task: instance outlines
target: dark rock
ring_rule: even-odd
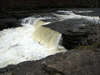
[[[59,21],[51,23],[47,25],[44,26],[47,27],[48,27],[59,32],[63,34],[62,37],[63,37],[63,41],[62,44],[68,49],[72,49],[76,47],[81,45],[86,46],[87,45],[91,45],[97,42],[100,42],[100,24],[98,20],[97,25],[95,22],[91,21],[89,21],[86,19],[81,18],[81,19],[74,18],[72,19],[66,19],[62,21]],[[81,25],[85,24],[84,25],[84,26]]]
[[[63,34],[62,37],[63,35],[63,40],[62,44],[68,49],[72,49],[80,46],[84,46],[93,45],[95,43],[100,43],[100,25],[96,25],[94,26],[90,26],[85,29],[87,30],[83,29],[86,31],[82,32],[69,32],[67,33],[66,31],[67,35]],[[81,31],[80,29],[79,31]],[[66,41],[68,42],[65,42]]]
[[[0,19],[0,30],[6,29],[9,28],[13,28],[21,26],[20,23],[20,21],[18,19],[14,18],[3,18],[5,19]]]
[[[98,54],[94,52],[88,51],[79,51],[75,50],[77,51],[71,51],[67,53],[63,54],[59,54],[55,56],[54,55],[52,59],[52,57],[47,59],[44,64],[45,65],[44,69],[49,75],[49,72],[53,73],[50,75],[56,75],[57,72],[58,74],[59,75],[93,75],[91,74],[95,75],[99,75],[100,73],[97,66],[97,63],[99,67],[99,65],[100,61],[98,61],[99,59],[99,52]],[[54,74],[53,72],[54,70]]]
[[[9,69],[5,72],[0,73],[0,75],[100,75],[100,70],[99,72],[100,66],[100,49],[98,52],[94,51],[96,52],[89,50],[82,50],[84,51],[80,50],[82,51],[78,50],[73,50],[69,51],[65,53],[61,53],[51,56],[48,57],[39,61],[35,61],[25,62],[21,63],[16,66],[13,67],[13,70],[12,68],[8,68],[7,66],[6,70],[7,68]]]

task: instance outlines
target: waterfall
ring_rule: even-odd
[[[87,25],[83,23],[85,23],[100,24],[100,20],[98,16],[92,16],[94,17],[89,16],[85,16],[77,14],[71,11],[62,11],[64,12],[63,16],[62,14],[57,14],[53,13],[53,16],[57,16],[53,18],[45,16],[43,17],[38,17],[38,18],[33,16],[27,17],[23,19],[21,19],[21,24],[22,26],[20,27],[5,29],[1,31],[0,32],[0,68],[3,68],[7,66],[13,64],[17,64],[26,61],[39,60],[47,57],[48,56],[53,55],[60,52],[66,52],[66,49],[62,46],[59,44],[62,36],[62,34],[54,30],[48,28],[43,25],[45,25],[49,24],[51,22],[45,20],[49,19],[56,20],[52,22],[61,21],[58,23],[65,23],[62,21],[66,21],[66,25],[68,20],[75,19],[80,25],[84,24],[83,26]],[[51,23],[51,24],[55,24],[53,23]],[[73,24],[74,26],[74,23]]]
[[[46,22],[42,21],[43,18],[42,18],[29,17],[25,18],[21,20],[21,25],[23,26],[19,27],[7,29],[3,29],[5,30],[0,31],[0,68],[3,68],[11,64],[16,64],[26,61],[39,60],[48,56],[51,55],[61,52],[65,52],[66,51],[64,47],[60,45],[59,44],[61,37],[61,33],[55,31],[45,27],[42,26],[49,23],[50,22]]]

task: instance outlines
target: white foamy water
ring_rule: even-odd
[[[64,52],[65,50],[61,45],[60,47],[59,42],[61,38],[61,34],[57,32],[50,29],[44,28],[42,26],[44,24],[48,24],[48,22],[44,22],[39,20],[41,19],[37,19],[33,17],[29,17],[24,19],[23,19],[21,24],[24,26],[20,27],[8,29],[4,29],[3,31],[0,31],[0,68],[6,67],[8,65],[13,64],[17,64],[21,62],[26,61],[39,60],[48,56],[51,55],[55,54],[59,52]],[[40,29],[41,31],[37,30]],[[42,31],[41,28],[41,26],[42,27]]]
[[[75,14],[73,11],[66,11],[60,10],[56,12],[60,12],[64,13],[64,15],[56,14],[53,15],[57,16],[58,16],[58,17],[61,21],[69,19],[82,19],[83,21],[87,21],[89,23],[96,24],[100,24],[100,17],[98,16],[87,16]],[[94,12],[92,11],[81,11],[82,13],[85,12]],[[79,10],[78,12],[80,12]]]

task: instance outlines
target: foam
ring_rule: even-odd
[[[96,24],[100,24],[100,20],[99,16],[85,16],[76,14],[72,11],[63,11],[59,10],[58,12],[64,12],[64,15],[57,14],[53,14],[58,17],[61,21],[69,19],[82,19],[83,21],[87,21],[89,23]],[[86,12],[94,12],[92,11],[83,11]]]
[[[64,47],[60,46],[59,43],[59,42],[61,38],[61,34],[57,32],[47,28],[45,28],[40,25],[45,24],[47,23],[41,21],[38,19],[29,17],[29,19],[27,18],[26,18],[22,20],[22,25],[24,26],[15,28],[7,29],[6,29],[2,31],[0,31],[0,68],[3,68],[7,66],[8,65],[12,64],[16,64],[26,61],[39,60],[48,56],[51,55],[61,52],[64,52],[65,51]],[[27,19],[27,23],[25,20]]]

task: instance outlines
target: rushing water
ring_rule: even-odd
[[[64,20],[73,19],[77,19],[77,22],[80,19],[82,19],[82,21],[88,22],[96,24],[98,24],[100,23],[99,20],[100,20],[98,16],[94,16],[94,17],[82,15],[76,14],[79,13],[86,12],[84,11],[80,11],[75,14],[73,11],[62,11],[60,10],[55,13],[53,11],[50,15],[50,12],[49,15],[46,14],[38,16],[36,15],[35,17],[34,15],[23,19],[21,19],[21,23],[22,27],[11,28],[0,31],[0,68],[6,67],[8,65],[13,64],[17,64],[21,62],[26,61],[39,60],[48,56],[51,55],[55,54],[59,52],[64,52],[66,51],[64,47],[60,45],[59,45],[61,38],[61,36],[62,34],[54,30],[47,28],[42,26],[45,25],[55,22],[62,22]],[[93,12],[91,11],[86,11],[88,12]]]
[[[48,28],[41,26],[47,24],[50,22],[45,22],[40,19],[45,19],[43,18],[28,17],[24,19],[22,19],[21,25],[24,25],[21,27],[12,28],[8,29],[5,29],[1,31],[0,32],[0,68],[6,67],[7,65],[12,64],[17,64],[21,62],[26,61],[38,60],[46,57],[50,55],[52,55],[59,52],[63,52],[66,50],[61,46],[59,44],[61,37],[61,33],[55,31]]]

